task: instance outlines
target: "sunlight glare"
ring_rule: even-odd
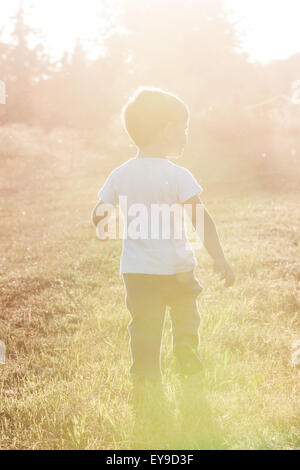
[[[249,53],[252,61],[268,62],[277,59],[284,59],[295,53],[300,52],[300,30],[299,26],[300,8],[300,0],[223,0],[224,5],[232,10],[232,19],[239,22],[238,28],[241,34],[243,49]]]
[[[41,30],[46,36],[47,43],[50,50],[54,55],[61,55],[65,50],[69,51],[73,49],[78,37],[92,55],[101,45],[101,38],[100,31],[104,31],[107,25],[107,21],[101,18],[101,1],[97,0],[80,0],[72,1],[50,0],[45,0],[42,2],[31,2],[33,6],[30,15],[30,21],[32,25]]]

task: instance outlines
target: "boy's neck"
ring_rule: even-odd
[[[161,147],[153,145],[154,146],[151,146],[143,148],[139,148],[137,152],[136,157],[141,158],[145,158],[149,157],[154,158],[167,158],[166,153],[166,151]]]

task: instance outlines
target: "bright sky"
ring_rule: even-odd
[[[26,21],[35,28],[42,32],[50,54],[56,56],[61,56],[64,51],[71,51],[74,47],[77,38],[80,38],[86,48],[97,48],[97,39],[100,37],[99,30],[107,25],[106,21],[101,21],[101,0],[23,0]],[[11,0],[8,2],[0,1],[0,28],[5,25],[6,31],[10,18],[14,16],[19,5],[19,0]],[[109,0],[113,4],[114,0]]]
[[[222,0],[226,6],[232,9],[232,18],[240,22],[239,28],[243,35],[243,45],[253,61],[267,62],[271,60],[285,58],[300,51],[300,29],[299,25],[300,11],[300,0]],[[49,50],[54,55],[61,55],[64,50],[72,50],[77,36],[88,41],[85,45],[94,44],[99,36],[99,18],[101,14],[101,0],[24,0],[25,6],[32,5],[30,16],[30,23],[41,30],[45,34]],[[19,0],[0,1],[0,27],[9,25],[9,20],[16,10]],[[110,0],[111,5],[118,0]],[[97,19],[97,12],[100,13]]]
[[[284,59],[295,53],[300,52],[300,0],[223,0],[224,4],[233,10],[233,18],[238,20],[240,24],[239,28],[243,34],[243,42],[244,48],[250,55],[252,61],[267,62],[274,59]]]

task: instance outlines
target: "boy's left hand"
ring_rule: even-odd
[[[235,276],[233,270],[228,261],[225,258],[220,261],[215,261],[214,266],[214,271],[221,274],[221,279],[225,279],[225,287],[229,287],[232,286],[235,280]]]

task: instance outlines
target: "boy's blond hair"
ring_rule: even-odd
[[[169,121],[182,122],[184,126],[189,120],[189,111],[187,105],[178,97],[174,94],[155,87],[150,87],[140,86],[122,109],[122,120],[126,131],[137,146],[141,148],[153,143],[158,133]]]

